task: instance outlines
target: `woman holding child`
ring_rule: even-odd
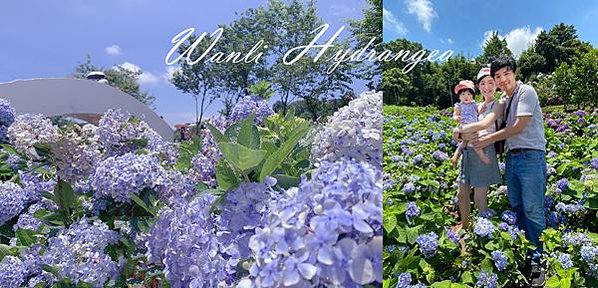
[[[501,178],[498,165],[497,157],[494,145],[490,145],[483,149],[476,151],[471,144],[471,141],[463,141],[462,145],[459,145],[452,160],[455,166],[461,154],[461,163],[459,177],[459,182],[458,203],[461,222],[455,229],[467,228],[469,224],[470,204],[470,195],[473,186],[475,204],[481,214],[487,210],[487,196],[489,185],[501,183]],[[469,133],[462,133],[462,138],[469,140],[482,135],[495,132],[499,123],[495,123],[494,119],[501,118],[496,115],[503,110],[503,104],[494,98],[496,87],[493,77],[490,76],[490,68],[484,67],[479,72],[477,76],[477,85],[483,97],[484,101],[477,106],[477,118],[478,122],[468,124],[457,129],[455,131],[464,132],[469,131]],[[456,93],[460,96],[461,100],[468,102],[467,98],[470,97],[467,93],[474,93],[474,87],[472,81],[462,81],[455,87]],[[461,101],[457,107],[465,107]],[[481,130],[475,133],[470,132]],[[456,117],[456,119],[461,119],[461,117]]]

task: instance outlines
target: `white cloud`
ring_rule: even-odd
[[[395,32],[399,34],[400,35],[405,35],[408,31],[404,24],[398,20],[393,13],[383,8],[383,27]]]
[[[408,13],[416,15],[418,22],[422,24],[424,29],[430,33],[431,29],[432,20],[438,17],[438,15],[434,9],[431,0],[405,0],[408,9]]]
[[[331,11],[332,9],[332,15],[337,16],[345,15],[350,15],[356,12],[356,8],[348,6],[349,5],[339,4],[333,4],[329,7]]]
[[[450,44],[454,44],[454,41],[450,38],[445,39],[447,40],[443,39],[440,39],[440,42],[443,44],[447,43]]]
[[[166,72],[162,74],[161,78],[168,82],[172,79],[173,76],[176,71],[180,71],[181,67],[169,66],[166,68]]]
[[[138,80],[140,84],[155,84],[159,82],[160,82],[160,77],[157,76],[150,72],[142,70],[140,67],[132,63],[128,62],[124,62],[123,64],[117,65],[120,67],[124,69],[126,69],[130,71],[137,72],[144,71],[139,75],[139,79]]]
[[[109,46],[105,48],[105,50],[108,55],[112,55],[114,56],[118,55],[122,55],[122,48],[115,44],[110,46]]]
[[[509,32],[505,35],[497,35],[501,39],[506,39],[507,46],[512,53],[515,58],[518,59],[521,53],[534,44],[537,37],[544,29],[541,27],[537,27],[532,31],[529,26],[525,26],[520,28],[517,28]],[[484,38],[481,44],[482,48],[486,45],[485,44],[496,31],[491,30],[484,32]]]

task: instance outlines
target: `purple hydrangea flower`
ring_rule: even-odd
[[[16,112],[14,108],[10,103],[10,102],[4,99],[0,99],[0,126],[9,126],[14,122],[15,118],[15,114]]]
[[[19,214],[24,207],[27,198],[23,189],[16,184],[11,182],[0,182],[0,225],[13,218]]]
[[[441,161],[445,161],[448,160],[448,156],[445,152],[439,151],[435,151],[432,155],[434,159]]]
[[[408,193],[413,193],[415,190],[416,189],[414,184],[409,182],[409,183],[404,184],[403,188],[403,192]]]
[[[511,225],[513,225],[515,224],[517,220],[517,216],[515,212],[509,210],[505,210],[501,215],[501,219]]]
[[[414,217],[418,216],[420,213],[420,208],[415,204],[417,203],[410,201],[412,202],[408,202],[407,207],[406,216],[407,220],[409,220]]]
[[[482,271],[479,275],[475,287],[478,288],[494,288],[498,287],[498,276],[495,274],[490,272],[484,271]]]
[[[494,224],[487,219],[483,217],[478,217],[474,227],[474,233],[481,237],[488,238],[488,239],[492,238],[492,234],[495,232],[495,228]]]
[[[357,162],[347,159],[334,163],[322,162],[309,181],[304,176],[299,186],[285,191],[274,201],[264,225],[258,228],[248,243],[255,261],[250,270],[250,274],[247,280],[255,286],[281,286],[285,283],[300,286],[335,286],[350,287],[376,282],[382,283],[382,222],[382,172],[366,162]],[[309,273],[298,274],[284,274],[286,261],[290,257],[301,258],[309,255],[304,263]],[[279,267],[270,267],[272,262],[280,263]],[[315,267],[316,274],[310,272]]]
[[[565,191],[569,186],[569,183],[567,178],[563,178],[559,180],[556,183],[557,188],[561,190],[561,191]]]
[[[459,242],[460,238],[457,233],[452,230],[447,228],[446,230],[447,238],[453,242],[453,243],[457,244]]]
[[[92,189],[94,189],[96,198],[108,197],[112,198],[117,202],[130,202],[132,194],[137,194],[145,188],[152,188],[158,184],[164,176],[165,172],[158,162],[157,158],[149,155],[140,155],[129,153],[122,156],[113,156],[106,159],[99,163],[97,169],[90,177]]]
[[[410,273],[406,272],[407,273],[401,273],[398,277],[398,281],[396,287],[397,288],[409,288],[412,281],[412,277]]]
[[[552,256],[556,258],[558,262],[559,262],[564,269],[568,269],[573,267],[573,264],[571,259],[570,254],[558,252],[554,252]]]
[[[495,216],[497,212],[492,209],[486,209],[480,213],[480,217],[486,218],[489,219]]]
[[[260,97],[256,96],[245,96],[239,100],[233,108],[230,116],[227,120],[231,123],[235,123],[248,117],[251,113],[255,113],[254,123],[261,126],[266,118],[274,113],[270,107],[267,101]]]
[[[419,154],[417,155],[413,158],[412,164],[413,163],[415,165],[416,165],[423,160],[423,155]]]
[[[416,241],[420,248],[420,250],[426,259],[427,258],[431,257],[436,254],[438,247],[438,235],[433,232],[429,232],[431,233],[421,235],[416,238]]]
[[[20,287],[27,275],[27,268],[25,264],[17,257],[8,255],[4,257],[0,263],[0,287],[4,288],[15,287]]]
[[[82,218],[67,229],[63,229],[54,237],[48,239],[48,247],[45,253],[41,258],[42,263],[56,268],[62,277],[68,277],[75,285],[81,281],[91,283],[93,287],[104,287],[104,284],[110,279],[116,279],[120,273],[120,266],[118,262],[113,261],[109,255],[104,252],[108,245],[118,242],[120,237],[117,232],[110,230],[107,225],[98,220],[91,222],[87,218]]]
[[[502,251],[493,251],[491,254],[493,260],[496,268],[500,271],[503,271],[505,267],[506,267],[508,263],[508,259]]]
[[[365,92],[358,98],[353,100],[346,106],[339,109],[333,116],[329,117],[327,122],[324,127],[315,135],[311,152],[312,163],[319,163],[325,161],[333,162],[343,158],[352,159],[357,162],[366,161],[371,165],[381,168],[382,162],[382,93]]]

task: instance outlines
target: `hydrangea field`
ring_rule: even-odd
[[[385,105],[383,125],[384,247],[383,251],[384,287],[528,287],[524,266],[527,249],[533,245],[525,239],[524,232],[515,226],[516,216],[509,208],[505,185],[491,186],[488,197],[490,211],[480,216],[476,208],[472,209],[472,229],[454,233],[450,228],[458,222],[457,203],[457,170],[453,169],[449,159],[457,145],[450,134],[456,123],[450,119],[450,111],[441,111],[431,108],[409,108]],[[547,186],[545,212],[548,227],[542,235],[547,271],[547,287],[598,287],[598,224],[596,220],[598,207],[598,112],[579,111],[574,113],[545,113],[547,148]],[[504,170],[504,164],[499,162],[500,169]]]
[[[206,122],[198,137],[179,143],[166,142],[142,120],[120,110],[108,110],[96,126],[57,119],[47,119],[39,115],[17,115],[8,101],[0,100],[0,247],[0,287],[357,287],[382,285],[382,273],[382,93],[365,92],[322,123],[312,123],[289,114],[285,116],[274,113],[262,98],[249,96],[241,99],[228,119],[214,117]]]

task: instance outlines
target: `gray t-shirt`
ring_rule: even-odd
[[[516,90],[513,96],[511,107],[506,122],[507,127],[511,127],[514,125],[515,121],[518,116],[531,116],[532,119],[520,133],[516,135],[506,139],[506,143],[505,148],[507,152],[512,149],[521,148],[533,149],[545,151],[546,141],[544,132],[543,117],[536,91],[532,86],[518,82],[519,87],[519,91]],[[505,102],[505,113],[511,99],[507,98]]]

